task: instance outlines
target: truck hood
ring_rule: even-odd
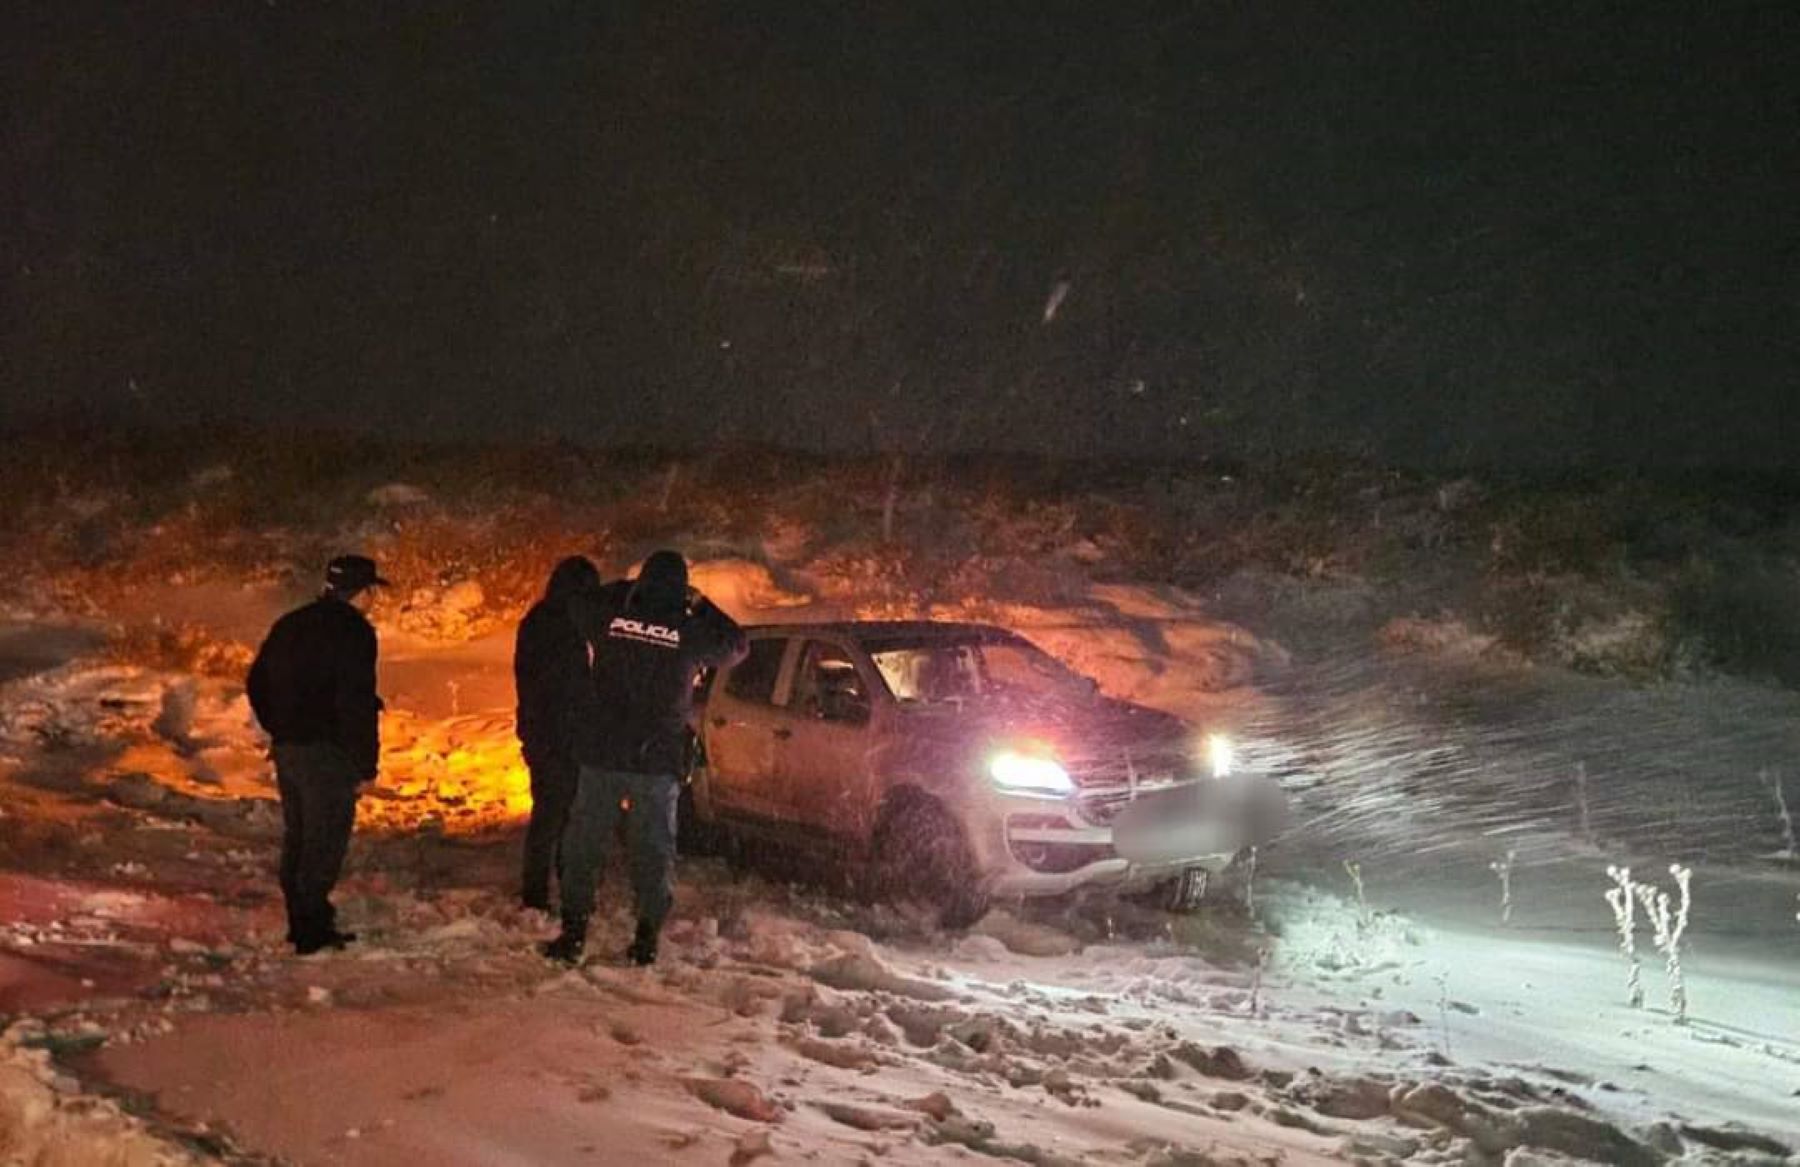
[[[1078,783],[1116,781],[1128,766],[1167,773],[1193,766],[1196,731],[1184,721],[1169,714],[1123,701],[1099,697],[1086,701],[1003,699],[901,709],[902,732],[922,751],[941,757],[952,755],[973,760],[996,749],[1031,743],[1045,743]]]

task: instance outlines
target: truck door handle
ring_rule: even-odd
[[[785,740],[791,738],[792,734],[792,730],[785,727],[774,729],[773,736],[778,739]]]

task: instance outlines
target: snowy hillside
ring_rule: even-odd
[[[878,477],[839,512],[791,482],[735,509],[663,470],[588,512],[496,502],[496,482],[444,503],[439,488],[359,494],[322,520],[247,524],[209,541],[209,502],[141,524],[107,501],[87,520],[39,526],[0,638],[0,1160],[83,1163],[100,1139],[120,1162],[494,1163],[1010,1160],[1033,1163],[1494,1162],[1786,1162],[1800,1153],[1800,879],[1789,811],[1800,807],[1800,700],[1784,690],[1709,673],[1645,686],[1615,668],[1575,673],[1434,610],[1396,627],[1410,595],[1345,561],[1281,571],[1262,558],[1183,584],[1153,565],[1163,534],[1067,511],[913,484],[895,501]],[[987,620],[1015,629],[1120,695],[1235,731],[1247,763],[1279,775],[1295,801],[1295,825],[1209,913],[1187,918],[1104,897],[1001,906],[967,934],[946,934],[847,895],[803,857],[687,858],[662,962],[644,972],[613,963],[628,937],[616,874],[588,965],[565,972],[533,954],[550,921],[512,906],[526,778],[511,734],[510,623],[556,555],[585,548],[613,572],[665,540],[690,551],[697,584],[744,620],[898,615]],[[269,619],[304,593],[306,556],[354,539],[400,584],[377,610],[387,711],[380,782],[363,804],[340,904],[362,941],[344,953],[296,959],[281,942],[273,781],[240,688],[243,662]],[[1685,1021],[1651,920],[1655,890],[1634,909],[1639,1008],[1607,894],[1614,865],[1681,901],[1671,863],[1691,870],[1691,905],[1677,950]]]

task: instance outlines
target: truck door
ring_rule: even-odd
[[[798,826],[821,832],[860,840],[872,826],[877,789],[872,762],[877,735],[874,675],[857,659],[861,654],[844,645],[816,639],[806,641],[796,661],[787,710],[790,735],[781,746],[778,791],[787,818]]]
[[[752,638],[747,656],[716,680],[706,703],[701,726],[706,751],[708,791],[714,813],[729,816],[765,818],[780,817],[775,795],[781,749],[786,733],[786,719],[776,702],[786,699],[788,662],[795,644],[789,637],[777,635]]]

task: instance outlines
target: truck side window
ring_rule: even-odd
[[[800,711],[831,721],[859,724],[868,720],[870,713],[869,697],[852,659],[844,649],[824,642],[810,641],[806,646],[795,691],[794,703]]]
[[[733,668],[725,684],[725,690],[731,696],[740,700],[762,704],[772,704],[774,692],[788,641],[780,636],[752,640],[746,657]]]

